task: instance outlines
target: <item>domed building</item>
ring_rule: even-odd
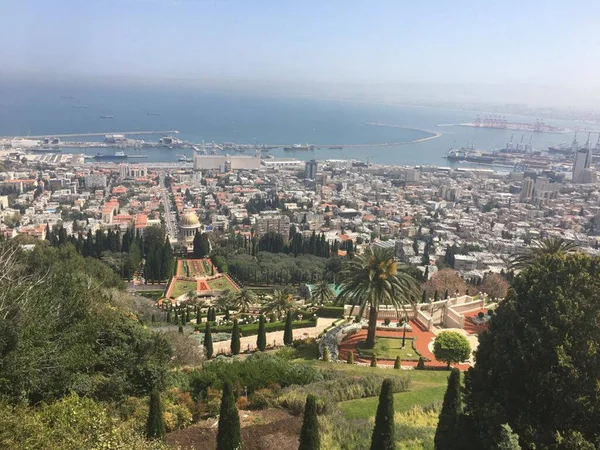
[[[189,212],[182,215],[178,224],[179,228],[179,242],[185,244],[189,249],[193,247],[193,240],[195,236],[196,232],[201,226],[199,220],[197,216],[194,212]]]

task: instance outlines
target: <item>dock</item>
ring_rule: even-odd
[[[0,137],[0,139],[11,139],[15,138],[32,139],[43,139],[48,137],[59,138],[68,138],[83,137],[98,136],[102,137],[106,135],[164,135],[179,134],[179,130],[168,130],[164,131],[138,131],[116,132],[85,133],[73,134],[49,134],[33,136],[32,135],[26,136],[4,136]]]

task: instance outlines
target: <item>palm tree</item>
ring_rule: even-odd
[[[342,288],[337,300],[340,303],[348,301],[359,306],[359,316],[363,315],[366,308],[369,307],[369,320],[366,344],[367,348],[374,348],[378,313],[379,305],[391,305],[395,308],[397,313],[408,305],[416,304],[420,296],[418,285],[414,278],[410,276],[405,266],[399,266],[394,260],[394,249],[368,248],[363,254],[355,257],[347,262],[340,274]]]
[[[218,296],[213,305],[222,310],[227,316],[227,311],[232,308],[235,304],[235,300],[234,296],[230,290],[226,289]]]
[[[194,289],[192,289],[186,293],[186,297],[187,301],[191,303],[192,302],[197,298],[197,291]]]
[[[579,248],[576,243],[565,241],[564,239],[556,237],[551,237],[537,241],[536,241],[529,247],[517,252],[510,256],[509,263],[510,269],[523,269],[536,263],[543,257],[551,255],[562,255],[574,252]]]
[[[294,307],[294,302],[292,298],[291,294],[279,290],[275,290],[270,301],[268,301],[264,309],[264,312],[269,314],[274,312],[280,320],[284,313],[286,313]]]
[[[313,292],[311,296],[313,301],[318,304],[321,304],[329,302],[335,297],[335,294],[328,283],[324,278],[317,283]]]
[[[256,303],[256,296],[251,290],[247,288],[243,288],[242,290],[238,292],[235,296],[235,306],[242,312],[249,312],[250,306]]]

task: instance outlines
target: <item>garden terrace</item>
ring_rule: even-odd
[[[189,277],[194,278],[199,277],[210,276],[216,274],[218,274],[218,270],[214,267],[209,259],[179,259],[177,266],[176,276],[181,277]]]
[[[191,291],[196,291],[197,287],[197,281],[190,281],[175,279],[173,279],[167,297],[170,298],[177,298]]]
[[[208,286],[210,290],[217,291],[231,290],[232,291],[238,291],[240,290],[236,283],[231,280],[226,274],[221,274],[213,278],[205,280],[205,282]]]

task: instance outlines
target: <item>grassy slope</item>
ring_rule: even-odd
[[[420,354],[415,350],[412,338],[407,338],[405,347],[402,349],[402,338],[396,338],[378,337],[376,340],[375,347],[372,349],[361,348],[359,352],[362,357],[369,358],[374,352],[378,358],[387,359],[395,359],[398,355],[404,361],[418,361]]]
[[[427,406],[433,403],[442,401],[446,388],[449,371],[423,371],[413,370],[408,372],[411,377],[411,389],[407,392],[394,394],[396,412],[407,412],[414,406]],[[312,359],[296,359],[295,363],[309,364],[321,369],[341,371],[358,376],[375,373],[384,374],[391,377],[405,375],[407,371],[381,368],[373,368],[355,365],[325,363]],[[339,408],[347,419],[368,419],[375,416],[378,400],[377,396],[338,403]]]

